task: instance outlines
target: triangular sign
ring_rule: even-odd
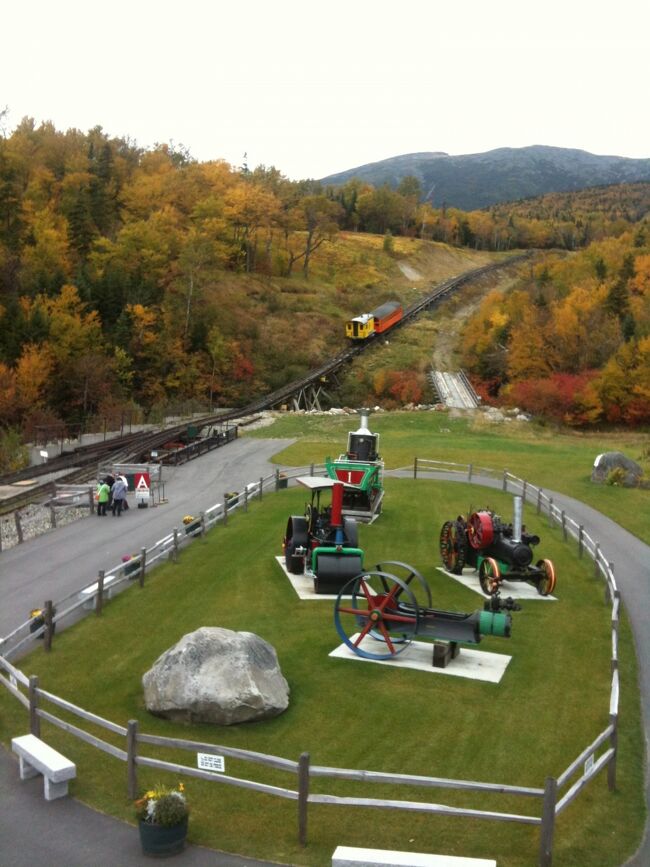
[[[136,487],[136,491],[143,491],[141,490],[148,491],[149,487],[144,476],[140,476]]]

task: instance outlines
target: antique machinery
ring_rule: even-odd
[[[311,491],[311,501],[306,507],[304,516],[289,516],[283,546],[287,570],[293,574],[305,574],[313,577],[315,593],[338,593],[342,585],[363,570],[363,552],[358,546],[358,534],[356,520],[342,515],[342,504],[347,486],[343,482],[321,477],[306,476],[297,478],[297,482]],[[331,491],[331,505],[323,505],[321,501],[323,493]]]
[[[492,595],[498,591],[503,580],[514,581],[524,581],[535,585],[539,594],[545,596],[552,592],[556,584],[556,573],[552,560],[540,559],[532,566],[534,556],[532,550],[540,541],[538,536],[527,532],[522,523],[523,504],[521,497],[514,497],[514,519],[512,524],[505,524],[494,512],[486,510],[473,512],[467,521],[461,516],[442,525],[440,537],[440,551],[445,568],[452,573],[460,575],[465,566],[478,570],[480,586],[484,593]]]
[[[384,494],[383,483],[383,472],[384,464],[378,452],[378,444],[379,434],[371,433],[368,427],[369,409],[362,409],[359,429],[348,434],[347,451],[334,460],[327,456],[325,462],[326,472],[331,479],[336,479],[346,484],[343,497],[343,514],[365,523],[372,523],[380,513]]]
[[[459,643],[478,644],[483,636],[490,635],[508,638],[511,632],[511,616],[501,609],[520,610],[511,599],[502,600],[497,597],[487,601],[484,609],[466,615],[431,608],[431,594],[428,584],[417,570],[407,564],[397,561],[387,561],[377,565],[373,571],[365,571],[350,580],[341,590],[335,603],[334,618],[336,630],[344,643],[360,657],[375,660],[391,659],[404,651],[416,637],[449,643],[453,656],[457,655]],[[364,641],[368,636],[373,642]]]

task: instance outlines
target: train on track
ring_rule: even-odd
[[[399,322],[404,317],[404,311],[400,301],[387,301],[369,313],[365,313],[353,318],[346,323],[346,337],[356,341],[365,340],[387,331]]]

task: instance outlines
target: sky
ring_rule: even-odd
[[[102,128],[109,137],[127,138],[144,148],[171,142],[201,161],[222,159],[234,166],[274,166],[290,179],[316,178],[398,155],[417,152],[476,153],[496,148],[541,144],[630,157],[650,157],[650,0],[409,0],[320,0],[230,0],[111,0],[11,0],[3,6],[0,51],[0,110],[7,108],[3,134],[8,135],[24,117],[52,122],[58,130]]]

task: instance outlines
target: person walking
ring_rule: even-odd
[[[128,483],[127,478],[123,475],[117,476],[122,480],[125,486],[125,492],[123,500],[123,511],[127,511],[129,509],[128,496]]]
[[[105,516],[110,494],[110,489],[108,485],[105,481],[101,480],[98,482],[97,495],[97,516]]]
[[[112,501],[112,512],[113,516],[121,516],[122,507],[126,496],[127,486],[122,478],[118,477],[113,484],[111,489]]]

